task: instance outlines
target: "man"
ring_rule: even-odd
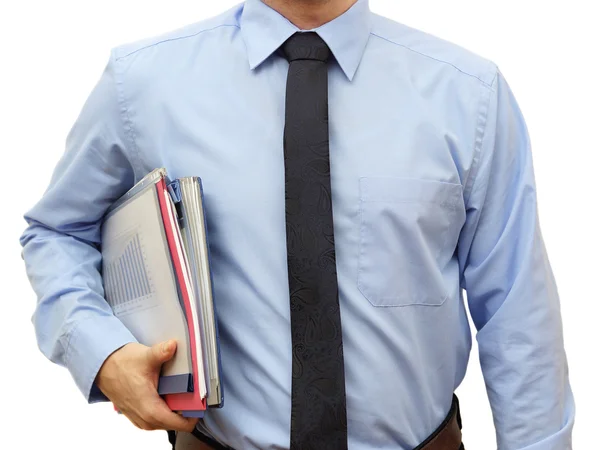
[[[40,300],[33,318],[40,348],[52,361],[67,366],[88,402],[111,399],[138,428],[178,431],[176,448],[413,449],[462,449],[458,403],[453,393],[466,371],[471,339],[462,289],[467,290],[469,311],[477,328],[481,362],[500,449],[563,450],[570,448],[574,406],[563,343],[558,294],[539,225],[531,149],[524,120],[504,77],[494,64],[454,45],[371,13],[366,0],[249,0],[219,16],[155,38],[117,47],[67,139],[67,148],[42,199],[25,215],[28,227],[21,238],[28,274]],[[165,167],[172,178],[194,174],[203,178],[224,371],[225,407],[210,410],[198,424],[171,412],[156,393],[157,372],[176,350],[172,341],[150,348],[141,345],[113,315],[103,297],[99,252],[101,219],[109,205],[155,167]]]

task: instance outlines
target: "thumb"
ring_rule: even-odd
[[[172,359],[175,353],[177,346],[176,340],[169,340],[161,343],[156,344],[148,349],[148,355],[150,363],[154,366],[160,367],[164,363]]]

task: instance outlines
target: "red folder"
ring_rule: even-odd
[[[185,265],[184,249],[176,216],[164,178],[162,177],[156,186],[168,244],[175,270],[175,275],[181,290],[182,299],[184,304],[189,333],[189,339],[192,358],[194,392],[164,395],[164,399],[172,411],[181,411],[185,417],[187,411],[197,413],[206,410],[206,395],[202,396],[199,388],[205,379],[200,379],[197,368],[202,366],[202,359],[198,357],[198,350],[196,346],[196,328],[199,324],[194,325],[193,315],[191,298],[193,294],[188,269]]]

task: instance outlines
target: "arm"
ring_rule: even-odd
[[[558,292],[540,229],[531,149],[526,126],[513,94],[499,71],[488,93],[488,112],[479,129],[473,169],[465,191],[467,218],[460,235],[458,253],[461,270],[461,285],[467,292],[469,309],[477,330],[480,361],[493,414],[498,448],[502,450],[570,450],[575,408],[568,377],[568,368],[563,343],[563,335]]]
[[[55,169],[49,186],[41,199],[24,216],[28,225],[20,239],[28,276],[39,300],[32,319],[41,352],[52,361],[68,368],[78,387],[90,403],[107,399],[94,383],[98,370],[107,357],[116,350],[135,339],[120,321],[116,318],[105,300],[101,276],[100,231],[101,220],[108,207],[134,184],[134,172],[131,159],[126,150],[127,140],[121,116],[115,80],[115,66],[112,58],[86,102],[67,138],[66,149]]]
[[[101,274],[101,222],[108,207],[135,183],[134,161],[128,151],[128,141],[123,114],[126,110],[120,99],[117,61],[111,56],[110,61],[84,106],[68,137],[66,150],[55,169],[49,186],[42,198],[25,216],[28,226],[21,237],[22,254],[30,281],[39,299],[33,318],[39,348],[52,361],[68,368],[79,388],[90,403],[110,399],[129,420],[140,428],[191,431],[198,420],[184,418],[173,412],[159,396],[156,388],[162,364],[172,358],[176,350],[176,341],[171,341],[149,347],[137,343],[134,337],[113,313],[105,299]]]

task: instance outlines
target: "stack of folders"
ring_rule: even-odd
[[[157,390],[172,410],[189,417],[202,417],[207,407],[222,407],[223,399],[218,331],[213,300],[209,249],[207,241],[201,178],[189,177],[170,180],[164,168],[159,168],[148,174],[111,206],[105,217],[102,228],[102,269],[105,297],[113,311],[140,343],[149,346],[171,339],[177,340],[177,350],[174,359],[163,365]]]

